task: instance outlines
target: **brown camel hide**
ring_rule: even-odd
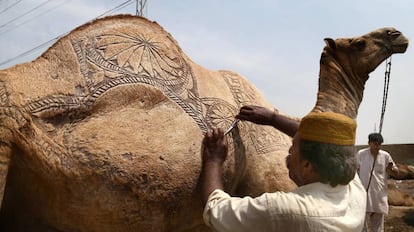
[[[171,35],[158,25],[143,18],[131,16],[114,16],[97,20],[76,29],[61,39],[33,62],[22,64],[0,71],[0,194],[3,198],[0,214],[0,227],[5,230],[18,231],[63,231],[209,231],[202,223],[202,209],[197,185],[200,168],[200,147],[203,133],[213,127],[227,128],[242,105],[252,104],[272,107],[252,84],[237,73],[228,71],[210,71],[196,64],[185,55]],[[320,86],[315,110],[340,112],[355,118],[368,74],[392,53],[404,52],[409,42],[394,28],[384,28],[360,37],[336,40],[328,39],[321,59]],[[289,179],[285,161],[291,138],[272,128],[241,122],[228,137],[230,146],[229,157],[225,164],[224,179],[225,189],[232,194],[256,196],[264,192],[294,189],[294,185]]]

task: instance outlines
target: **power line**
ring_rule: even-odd
[[[32,22],[34,18],[40,17],[47,13],[48,13],[53,10],[61,6],[71,0],[64,0],[64,1],[54,7],[40,13],[18,24],[13,27],[11,27],[0,32],[0,35],[2,35],[15,29],[16,29],[21,26],[29,22]]]
[[[11,5],[7,7],[1,11],[0,10],[0,14],[4,13],[5,12],[11,8],[16,5],[23,0],[18,0],[20,1],[17,1]]]
[[[35,47],[31,49],[16,56],[4,61],[0,63],[0,66],[2,66],[15,60],[25,56],[32,53],[37,50],[43,47],[52,42],[56,41],[62,37],[69,33],[70,32],[66,32],[54,38]],[[128,0],[113,8],[96,17],[91,20],[87,21],[85,24],[99,18],[107,15],[123,8],[133,3],[133,0]]]
[[[50,42],[55,41],[62,37],[64,35],[60,35],[52,39],[37,46],[31,49],[16,56],[0,63],[0,67],[1,66],[10,62],[14,60],[25,56],[32,53],[38,49],[45,46],[50,43]]]
[[[127,1],[123,3],[122,3],[114,8],[98,16],[91,20],[89,21],[92,21],[96,19],[100,18],[109,14],[117,11],[131,4],[133,0],[129,0]]]
[[[46,4],[52,0],[46,0],[48,1],[44,2],[43,3],[28,11],[19,16],[16,17],[11,20],[10,20],[2,25],[0,25],[0,28],[2,28],[17,20],[22,17],[32,12]]]

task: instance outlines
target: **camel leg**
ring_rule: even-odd
[[[0,141],[0,210],[2,206],[3,197],[6,184],[6,181],[9,167],[10,161],[11,150],[10,147],[4,144],[3,141]],[[0,130],[3,129],[2,127]]]
[[[12,151],[12,147],[17,145],[18,147],[19,142],[17,138],[21,137],[22,133],[21,130],[26,132],[28,127],[26,127],[30,124],[30,120],[28,116],[23,114],[21,111],[14,107],[0,107],[0,210],[2,205],[6,183],[11,157]]]

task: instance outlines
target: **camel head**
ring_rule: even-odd
[[[334,40],[330,38],[325,38],[326,45],[321,55],[318,98],[314,111],[331,111],[345,114],[353,118],[356,117],[358,108],[363,96],[364,86],[369,77],[369,73],[375,70],[382,62],[393,54],[398,53],[404,53],[408,46],[408,39],[399,31],[391,27],[376,30],[362,36],[350,38],[341,38]]]

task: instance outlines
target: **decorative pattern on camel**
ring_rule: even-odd
[[[183,52],[171,35],[157,24],[140,17],[123,15],[104,18],[79,27],[60,40],[34,61],[0,71],[0,194],[3,198],[0,214],[0,229],[19,231],[92,231],[209,231],[202,223],[202,207],[197,186],[200,167],[200,147],[203,133],[213,127],[227,128],[241,106],[249,104],[271,107],[258,90],[244,78],[234,72],[207,70],[191,61]],[[353,39],[363,38],[368,46],[355,49],[351,40],[330,40],[322,55],[320,82],[317,104],[314,109],[337,111],[356,117],[357,109],[362,98],[363,87],[369,73],[391,54],[405,51],[408,41],[391,27]],[[225,189],[235,195],[257,195],[267,191],[289,190],[295,187],[289,179],[284,161],[291,139],[273,128],[241,122],[229,136],[230,151],[224,174]],[[323,79],[334,72],[340,78]],[[377,54],[368,59],[363,54]],[[402,48],[393,49],[397,43]]]

